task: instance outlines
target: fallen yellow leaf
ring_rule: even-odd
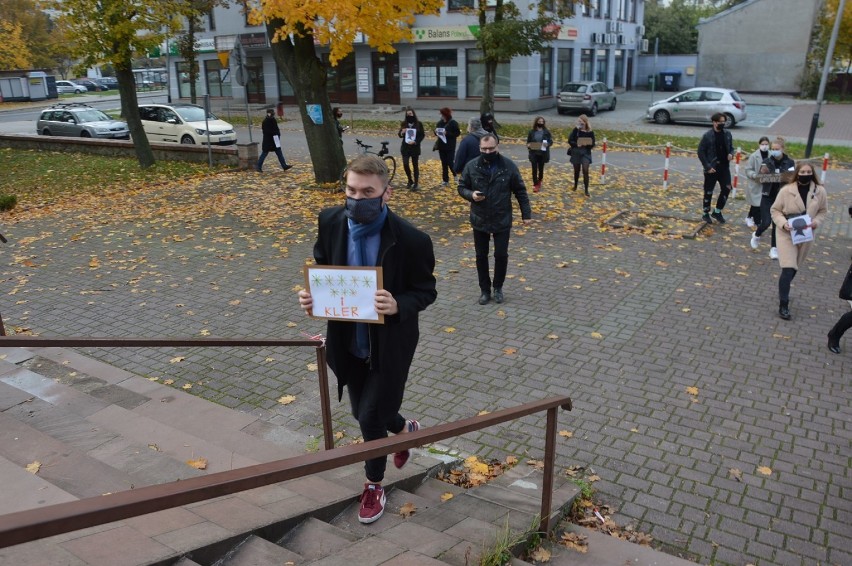
[[[191,467],[201,470],[207,469],[208,460],[205,458],[198,458],[193,460],[188,460],[186,463]]]
[[[445,327],[444,330],[444,332],[449,333],[453,333],[457,330],[453,327]]]
[[[768,476],[772,474],[772,472],[771,468],[764,466],[762,466],[757,468],[757,472],[763,475],[764,475]]]
[[[686,388],[686,392],[691,395],[696,396],[700,393],[697,387],[693,386]]]
[[[278,403],[285,405],[287,405],[291,403],[296,400],[296,397],[291,395],[285,395],[287,396],[283,396],[278,399]]]
[[[189,390],[192,388],[192,384],[188,383],[186,385],[185,383],[182,387],[183,390]]]
[[[181,362],[185,360],[185,357],[183,356],[178,356],[169,360],[169,363],[177,363]]]
[[[173,379],[167,379],[162,382],[166,385],[170,385],[174,384],[175,380]]]
[[[410,517],[412,515],[416,512],[416,508],[414,504],[410,502],[406,502],[400,509],[400,515],[406,518]]]
[[[603,335],[601,333],[597,332],[592,332],[591,335],[593,338],[598,339],[602,339],[603,337]]]
[[[503,352],[507,355],[513,355],[517,353],[517,349],[513,347],[507,347],[503,349]]]
[[[440,496],[441,502],[445,502],[453,498],[454,496],[451,492],[446,492]]]
[[[572,438],[574,433],[566,430],[561,430],[563,431],[559,431],[559,435],[566,438]]]
[[[39,461],[35,461],[26,466],[26,470],[32,474],[36,474],[40,471],[41,464]]]

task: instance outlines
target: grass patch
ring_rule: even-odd
[[[65,198],[83,194],[92,195],[103,194],[117,188],[130,188],[205,174],[211,171],[206,164],[171,161],[160,161],[148,169],[141,169],[136,158],[110,157],[84,154],[4,148],[0,150],[3,174],[0,178],[0,195],[16,195],[18,206],[27,207],[46,204]]]

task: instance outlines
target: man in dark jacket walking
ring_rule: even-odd
[[[711,224],[714,218],[721,224],[726,222],[721,212],[725,205],[731,189],[731,177],[729,164],[734,156],[731,133],[724,129],[726,119],[723,113],[715,113],[711,118],[714,126],[703,135],[698,147],[698,156],[702,164],[704,173],[703,221]],[[714,188],[718,181],[720,188],[720,192],[715,209],[711,214],[711,205]]]
[[[453,168],[455,175],[461,175],[467,163],[480,156],[479,144],[481,137],[488,133],[482,128],[480,119],[476,118],[470,118],[468,124],[468,135],[463,138],[458,147]]]
[[[405,419],[399,414],[409,370],[419,338],[418,314],[434,302],[437,297],[433,246],[429,236],[389,210],[387,204],[390,198],[389,173],[383,160],[374,155],[361,155],[352,160],[346,171],[346,205],[324,209],[319,216],[318,238],[314,248],[316,264],[334,266],[382,266],[384,288],[375,291],[374,304],[376,312],[384,316],[384,324],[338,321],[328,321],[327,340],[328,364],[337,377],[339,399],[345,385],[348,390],[353,416],[358,420],[363,439],[369,441],[387,437],[389,432],[396,434],[419,431],[419,421]],[[365,461],[366,483],[360,501],[359,522],[372,523],[382,516],[386,499],[382,486],[387,460],[386,455]],[[313,299],[309,291],[299,291],[299,304],[308,314],[312,313]],[[394,454],[394,463],[399,469],[408,461],[408,450]]]
[[[531,209],[527,192],[517,165],[498,151],[499,142],[494,134],[484,134],[479,142],[480,156],[467,164],[462,173],[458,187],[459,195],[471,202],[470,220],[473,230],[478,277],[481,294],[479,300],[480,305],[486,305],[492,298],[492,280],[489,274],[489,262],[488,257],[490,240],[493,234],[495,251],[495,262],[493,284],[493,297],[496,303],[502,303],[504,299],[502,288],[506,277],[508,262],[508,249],[513,215],[511,198],[513,193],[520,207],[524,224],[531,222]]]
[[[263,140],[262,141],[262,152],[259,157],[256,167],[257,172],[262,172],[262,165],[269,152],[275,152],[281,166],[284,171],[292,168],[292,165],[287,164],[281,148],[281,139],[280,132],[275,115],[274,109],[268,109],[265,118],[262,123]]]

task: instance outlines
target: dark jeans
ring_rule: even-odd
[[[731,189],[731,178],[729,166],[721,167],[716,169],[715,173],[704,173],[704,186],[703,209],[705,213],[710,213],[713,193],[716,184],[720,184],[720,193],[717,201],[716,208],[722,210],[725,205]]]
[[[479,286],[482,292],[490,293],[492,288],[492,281],[489,275],[489,247],[492,234],[473,229]],[[493,284],[493,289],[502,289],[506,277],[508,262],[508,247],[511,230],[493,234],[495,251],[494,256],[495,260]]]
[[[402,431],[407,422],[399,413],[403,398],[407,376],[387,375],[370,370],[366,361],[352,357],[353,362],[347,369],[347,387],[353,416],[358,420],[364,442],[388,437],[388,431],[396,434]],[[387,462],[387,455],[365,461],[365,472],[367,480],[371,482],[381,482],[384,478]]]
[[[782,268],[782,272],[779,281],[779,302],[786,304],[789,300],[790,289],[792,281],[796,275],[797,270],[793,268]]]
[[[409,183],[419,184],[419,156],[415,155],[403,155],[403,166]],[[410,161],[413,162],[413,179],[411,168]]]
[[[274,151],[278,158],[279,163],[283,169],[286,165],[286,161],[281,148],[276,148]],[[260,155],[257,164],[257,170],[261,172],[263,163],[270,152],[268,151],[263,151]]]
[[[439,150],[439,154],[441,162],[442,168],[442,178],[443,182],[448,183],[450,175],[452,172],[454,157],[454,151]]]
[[[752,219],[755,223],[759,225],[761,221],[762,214],[760,206],[750,206],[748,212],[747,217]]]
[[[532,155],[530,160],[532,168],[532,179],[534,185],[539,184],[543,181],[544,164],[544,154],[540,155]]]
[[[761,205],[760,210],[761,212],[759,225],[755,233],[756,237],[760,237],[771,225],[772,229],[771,236],[771,247],[776,247],[776,228],[772,220],[770,211],[771,207],[774,202],[774,197],[764,195],[761,199]]]
[[[849,311],[840,317],[840,318],[831,330],[829,331],[828,336],[833,340],[839,341],[842,337],[844,333],[852,327],[852,311]]]

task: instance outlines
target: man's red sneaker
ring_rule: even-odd
[[[401,469],[407,462],[410,456],[410,450],[403,450],[405,451],[398,452],[394,454],[394,464],[396,468]],[[420,430],[420,426],[418,421],[414,420],[406,420],[406,426],[409,432],[414,432]]]
[[[385,493],[381,485],[370,483],[366,483],[365,488],[360,498],[359,521],[361,523],[368,524],[376,521],[382,516],[386,500]]]

